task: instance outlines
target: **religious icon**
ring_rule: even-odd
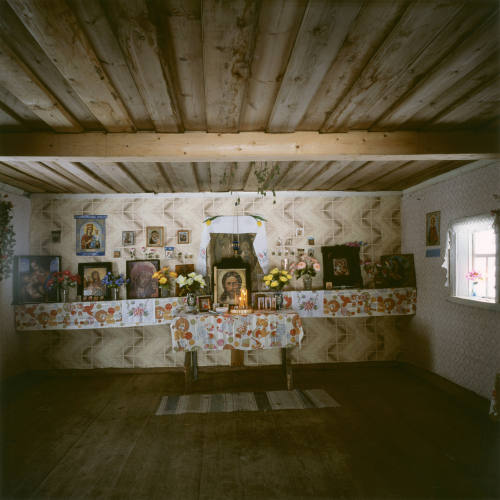
[[[106,236],[105,223],[106,215],[91,215],[89,216],[73,216],[76,220],[76,255],[85,256],[96,256],[105,255],[105,234]]]
[[[122,246],[131,246],[135,244],[135,232],[133,231],[122,231]]]
[[[153,279],[152,278],[153,274],[160,269],[160,261],[156,259],[145,260],[126,261],[126,273],[129,280],[127,287],[127,299],[148,298],[153,298],[158,297],[158,281]]]
[[[150,226],[146,228],[146,239],[147,247],[163,247],[164,243],[164,231],[163,227],[159,226]]]
[[[440,246],[440,211],[435,212],[427,213],[426,216],[426,246]]]
[[[242,288],[246,288],[246,269],[227,269],[214,267],[214,301],[220,303],[234,305],[238,305],[238,300]]]
[[[92,300],[104,300],[107,296],[107,292],[106,285],[102,284],[102,280],[106,274],[112,270],[112,264],[109,262],[97,262],[93,263],[78,263],[78,271],[80,278],[80,284],[78,287],[78,294],[83,296],[83,301]]]

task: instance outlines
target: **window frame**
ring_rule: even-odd
[[[447,239],[446,258],[443,267],[447,267],[449,272],[449,290],[450,294],[448,299],[452,302],[489,309],[500,310],[500,295],[499,291],[500,285],[499,279],[500,271],[500,237],[498,225],[498,216],[484,214],[482,215],[469,217],[452,222],[449,227]],[[460,271],[464,277],[459,279],[456,271],[461,269],[467,272],[470,268],[470,264],[474,256],[473,251],[473,233],[492,228],[495,234],[495,264],[496,268],[495,279],[495,298],[475,297],[469,296],[469,282],[465,279],[465,272]]]

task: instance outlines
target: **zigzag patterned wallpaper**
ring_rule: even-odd
[[[61,255],[63,267],[76,273],[79,261],[111,261],[115,271],[125,272],[125,262],[129,257],[127,251],[121,244],[122,231],[133,230],[136,234],[136,249],[145,245],[145,227],[150,226],[164,226],[166,234],[166,245],[176,247],[176,251],[192,257],[184,257],[184,262],[194,262],[198,251],[203,220],[212,215],[235,215],[234,199],[228,198],[159,198],[90,198],[60,197],[48,198],[34,195],[32,200],[31,233],[31,254]],[[312,248],[321,259],[320,246],[363,240],[362,258],[378,259],[380,255],[400,252],[400,195],[378,197],[359,196],[339,197],[278,197],[274,205],[272,197],[242,197],[238,215],[261,215],[267,219],[268,248],[272,265],[279,265],[282,257],[278,255],[287,242],[289,252]],[[157,367],[182,365],[184,356],[172,352],[169,329],[160,326],[106,330],[35,332],[26,334],[31,368]],[[361,318],[336,320],[310,319],[304,320],[306,336],[302,349],[294,352],[293,361],[297,363],[311,363],[395,359],[400,351],[399,324],[408,320],[396,318]],[[102,257],[76,257],[75,252],[75,224],[73,215],[107,215],[106,255]],[[245,365],[280,363],[278,352],[245,352]],[[227,352],[200,354],[199,365],[226,365],[231,362]],[[191,230],[191,244],[177,246],[177,232],[180,228]],[[61,243],[51,243],[51,230],[62,230]],[[176,265],[180,260],[167,260],[162,252],[161,265]],[[322,288],[322,273],[314,278],[313,287]],[[292,282],[292,288],[303,288],[302,282]],[[314,237],[314,246],[308,246],[308,236]],[[112,257],[115,250],[121,251],[121,258]],[[297,228],[303,228],[303,235],[298,235]],[[283,244],[281,248],[276,245],[279,238]]]

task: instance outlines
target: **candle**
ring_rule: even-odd
[[[242,309],[246,309],[247,307],[248,302],[247,301],[247,292],[246,288],[242,288],[241,291],[239,303],[239,308]]]

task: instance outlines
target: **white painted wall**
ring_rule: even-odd
[[[17,374],[23,372],[26,368],[25,358],[21,342],[21,337],[15,332],[14,315],[14,311],[12,305],[12,275],[7,279],[0,281],[0,377],[3,379]],[[0,189],[0,196],[5,200],[10,200],[14,205],[12,222],[14,227],[16,243],[15,248],[15,254],[29,254],[30,217],[31,213],[31,199],[9,192],[5,192]],[[3,197],[7,194],[7,198]]]
[[[441,210],[441,255],[444,251],[446,230],[449,222],[458,218],[487,212],[499,206],[500,187],[500,164],[467,171],[466,167],[463,172],[456,176],[411,192],[405,192],[402,199],[402,253],[414,253],[416,270],[418,296],[416,317],[412,320],[404,341],[403,359],[427,369],[485,397],[490,397],[494,382],[495,373],[500,371],[500,312],[448,302],[449,290],[444,287],[445,271],[441,268],[442,258],[425,258],[425,235],[426,213]]]

